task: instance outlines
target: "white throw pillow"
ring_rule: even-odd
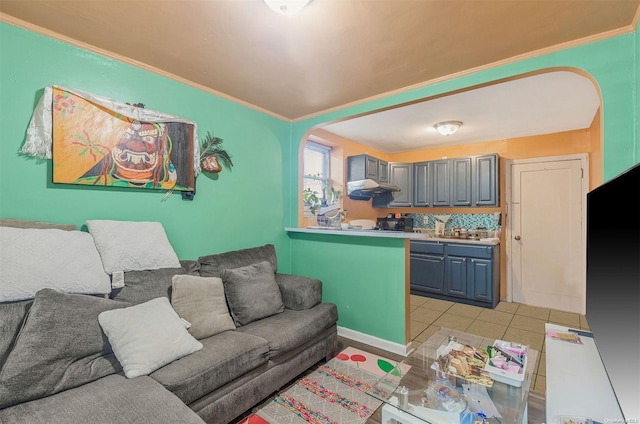
[[[163,366],[180,358],[202,349],[203,345],[188,333],[181,319],[172,308],[167,298],[159,297],[144,303],[130,307],[102,312],[98,316],[98,320],[111,345],[113,352],[121,365],[127,378],[132,378],[143,375],[147,375]]]
[[[98,294],[108,294],[111,289],[109,277],[104,271],[101,260],[91,235],[81,231],[65,231],[58,229],[33,229],[4,227],[0,227],[0,302],[16,301],[34,298],[37,291],[47,288],[69,293]]]
[[[180,262],[168,239],[161,223],[157,222],[143,222],[100,220],[86,220],[89,231],[93,237],[104,266],[104,270],[109,274],[116,272],[155,270],[163,268],[180,268]]]

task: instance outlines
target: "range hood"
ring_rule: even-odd
[[[347,194],[350,199],[355,200],[368,200],[377,195],[385,193],[402,191],[399,187],[388,183],[382,183],[369,179],[347,182]]]

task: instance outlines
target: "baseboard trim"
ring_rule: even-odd
[[[412,346],[412,342],[410,342],[406,345],[404,345],[386,340],[347,328],[339,326],[337,328],[338,336],[346,338],[394,353],[399,355],[406,356],[413,350]]]

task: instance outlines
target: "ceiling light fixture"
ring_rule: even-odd
[[[298,12],[304,8],[311,0],[264,0],[267,5],[274,11],[281,14],[286,15],[292,15]]]
[[[442,135],[448,136],[454,133],[462,126],[462,122],[458,121],[444,121],[446,122],[441,122],[434,125],[434,128]]]

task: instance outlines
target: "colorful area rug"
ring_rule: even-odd
[[[239,424],[301,424],[305,423],[322,424],[363,424],[383,402],[366,393],[374,390],[373,385],[388,372],[403,374],[411,367],[403,364],[397,369],[397,362],[353,348],[347,348],[334,358],[301,379],[284,391],[275,396],[272,401]]]

